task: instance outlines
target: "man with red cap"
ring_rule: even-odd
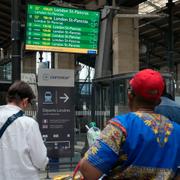
[[[131,112],[123,115],[116,116],[110,120],[108,124],[102,132],[99,139],[91,146],[80,163],[80,170],[86,180],[95,180],[99,178],[104,174],[106,174],[105,179],[139,179],[143,180],[152,179],[158,179],[167,180],[175,178],[177,170],[180,165],[180,126],[174,122],[170,121],[169,119],[162,115],[154,113],[154,107],[160,103],[160,98],[164,88],[164,82],[160,73],[151,69],[146,69],[138,72],[129,82],[128,97],[128,103]]]

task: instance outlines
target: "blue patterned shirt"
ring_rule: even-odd
[[[180,165],[180,126],[177,124],[169,120],[164,116],[159,114],[151,113],[145,113],[140,111],[132,114],[132,112],[121,116],[117,116],[110,120],[108,124],[102,132],[99,139],[90,148],[85,155],[85,157],[89,163],[98,169],[103,173],[107,174],[110,180],[111,179],[160,179],[164,180],[173,178],[178,166]]]

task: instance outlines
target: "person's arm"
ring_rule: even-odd
[[[96,180],[100,178],[103,174],[102,172],[93,166],[84,158],[83,158],[80,163],[80,170],[83,175],[84,179],[87,180]]]
[[[107,125],[105,129],[101,132],[100,137],[94,144],[94,145],[89,148],[84,157],[80,162],[80,171],[86,180],[96,180],[104,174],[108,174],[109,170],[111,170],[117,161],[119,157],[120,146],[122,142],[122,139],[124,139],[123,131],[117,126],[111,122],[111,123]]]
[[[30,157],[34,166],[39,169],[44,169],[46,166],[48,162],[47,154],[47,150],[42,139],[38,124],[39,123],[35,122],[34,123],[29,132],[28,133],[28,141]]]

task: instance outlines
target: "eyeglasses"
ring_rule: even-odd
[[[130,85],[127,89],[127,93],[129,93],[135,96],[135,94],[131,86]]]
[[[36,104],[36,100],[34,99],[29,99],[28,97],[28,103],[32,105],[32,106]]]
[[[127,90],[127,92],[132,92],[133,91],[131,87],[128,87]]]

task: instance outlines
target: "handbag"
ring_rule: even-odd
[[[14,122],[17,118],[23,116],[24,112],[21,110],[15,114],[13,114],[13,115],[9,117],[0,130],[0,138],[1,138],[8,126]]]

